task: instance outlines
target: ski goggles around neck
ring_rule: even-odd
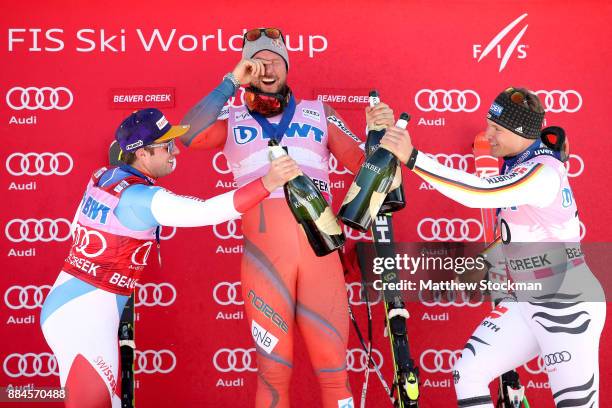
[[[247,87],[245,93],[245,103],[248,109],[259,113],[265,117],[270,117],[281,113],[287,104],[288,97],[280,93],[269,93],[263,92],[253,87]]]

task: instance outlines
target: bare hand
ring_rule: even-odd
[[[381,140],[381,145],[395,155],[401,163],[406,164],[413,150],[413,147],[410,136],[407,130],[393,126],[386,129],[385,134]]]
[[[262,177],[262,181],[266,189],[271,192],[282,186],[287,182],[297,176],[303,174],[295,161],[290,156],[286,155],[272,161],[268,173]]]
[[[366,107],[365,111],[366,115],[366,121],[369,129],[380,129],[390,127],[394,125],[395,123],[393,111],[389,106],[382,102],[373,107]]]
[[[265,75],[265,65],[271,64],[273,62],[259,59],[242,59],[237,65],[232,72],[237,81],[242,85],[248,84],[252,82],[256,79],[260,77]]]

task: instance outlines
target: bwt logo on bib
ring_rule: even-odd
[[[100,223],[104,225],[107,221],[107,216],[110,208],[98,202],[91,197],[88,197],[86,202],[83,207],[82,212],[84,214],[90,219],[95,220],[100,213]]]
[[[322,143],[322,139],[324,135],[324,131],[312,125],[298,122],[292,122],[285,132],[285,137],[291,138],[296,136],[300,138],[311,138],[318,143]],[[241,145],[249,143],[257,139],[260,133],[260,129],[250,126],[235,126],[233,129],[234,138],[236,143]],[[261,138],[265,140],[270,138],[267,134],[262,134]]]

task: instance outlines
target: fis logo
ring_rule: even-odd
[[[311,138],[316,142],[321,143],[324,135],[324,131],[312,125],[298,122],[292,122],[285,132],[285,137],[290,138]],[[237,144],[241,145],[249,143],[257,139],[260,132],[258,128],[247,126],[235,126],[233,129],[234,139]],[[269,135],[263,133],[261,138],[265,140],[270,139]]]
[[[248,111],[246,112],[241,112],[239,111],[234,113],[235,117],[234,118],[235,122],[238,122],[250,119],[252,119],[252,118]]]
[[[518,33],[513,38],[508,45],[504,46],[501,44],[504,39],[512,37],[509,34],[520,22],[526,18],[528,14],[525,13],[513,21],[501,30],[483,49],[483,44],[473,44],[473,58],[479,62],[491,53],[501,60],[499,70],[500,73],[506,66],[510,58],[514,55],[519,59],[525,59],[527,56],[527,51],[528,45],[519,44],[529,25],[525,24]]]

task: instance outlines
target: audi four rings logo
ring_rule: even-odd
[[[527,372],[533,375],[539,374],[545,372],[545,364],[544,359],[541,355],[536,359],[534,359],[529,362],[524,364],[523,366]],[[534,361],[537,366],[536,369],[532,368]]]
[[[29,87],[25,88],[21,87],[13,87],[6,93],[6,101],[8,106],[14,110],[35,110],[39,109],[44,110],[66,110],[72,105],[74,98],[72,93],[67,87],[59,87],[55,88],[49,87]]]
[[[365,296],[362,296],[363,292],[362,291],[363,285],[359,282],[351,282],[345,284],[347,291],[348,301],[350,305],[357,306],[365,304]],[[382,299],[382,292],[377,290],[374,298],[372,298],[372,295],[368,294],[368,300],[371,305],[378,304]]]
[[[440,163],[445,166],[464,171],[469,171],[469,165],[473,162],[474,158],[473,154],[449,154],[443,153],[431,154],[427,153],[428,156],[435,159]],[[581,156],[574,154],[570,154],[569,159],[564,164],[568,173],[568,177],[578,177],[584,172],[584,161]]]
[[[241,227],[237,226],[240,221],[239,219],[234,219],[236,220],[231,220],[225,223],[218,224],[213,226],[213,232],[216,237],[223,240],[234,239],[242,240],[244,235],[240,234]]]
[[[583,100],[580,94],[574,90],[565,90],[567,91],[555,90],[549,91],[543,90],[539,90],[535,92],[543,103],[546,112],[559,113],[563,112],[574,113],[578,111],[582,106]]]
[[[449,307],[453,306],[458,307],[479,307],[483,302],[483,295],[479,290],[477,299],[474,299],[473,296],[463,291],[446,291],[442,292],[438,290],[427,291],[419,290],[418,295],[419,299],[422,304],[429,307],[439,306],[442,307]]]
[[[441,164],[448,167],[464,171],[468,171],[469,163],[473,162],[474,158],[473,154],[451,154],[439,153],[437,154],[428,154],[426,155],[437,160]]]
[[[420,366],[425,372],[432,373],[451,373],[455,364],[461,356],[461,350],[456,350],[454,351],[446,349],[439,350],[431,349],[427,349],[420,355]]]
[[[353,174],[346,167],[342,166],[343,168],[341,169],[337,168],[341,165],[340,164],[337,159],[333,154],[330,154],[328,163],[329,169],[330,174],[335,174],[339,175],[348,174]]]
[[[222,174],[227,174],[231,173],[231,170],[225,156],[222,152],[218,152],[213,156],[212,163],[213,167],[217,173]]]
[[[544,359],[546,366],[549,366],[565,362],[568,362],[572,359],[571,354],[567,351],[563,351],[561,352],[557,352],[550,354],[544,355]]]
[[[68,174],[73,168],[74,163],[72,157],[68,154],[64,152],[52,153],[47,152],[39,153],[30,152],[26,153],[15,152],[8,156],[6,160],[6,168],[9,174],[16,176],[35,176],[39,175],[44,176],[57,175],[62,176]]]
[[[11,378],[26,377],[33,377],[37,376],[46,377],[53,375],[59,375],[58,364],[53,354],[46,352],[38,354],[32,353],[21,354],[17,353],[8,354],[3,363],[3,369],[5,374]]]
[[[106,240],[100,232],[94,230],[90,230],[78,224],[74,231],[74,241],[73,246],[76,252],[80,253],[86,257],[90,258],[94,258],[102,254],[106,250],[107,246]]]
[[[231,349],[227,348],[221,348],[213,355],[213,364],[217,371],[226,373],[227,372],[244,372],[248,371],[253,372],[257,372],[255,353],[255,348],[246,349],[242,348]]]
[[[426,241],[468,241],[473,242],[477,241],[482,237],[483,229],[481,222],[472,218],[466,219],[452,218],[454,219],[440,218],[436,219],[430,218],[424,218],[417,224],[417,231],[420,238]]]
[[[136,302],[134,306],[148,306],[146,307],[161,306],[165,307],[171,305],[175,302],[177,294],[175,287],[172,284],[163,282],[158,284],[154,283],[137,284]]]
[[[355,241],[364,240],[372,241],[373,239],[370,231],[366,232],[368,233],[361,232],[357,230],[351,228],[346,225],[344,225],[344,229],[345,237],[348,239],[357,240]]]
[[[420,111],[427,112],[433,111],[438,112],[474,112],[480,107],[480,97],[474,90],[464,90],[450,89],[452,90],[437,89],[433,90],[429,89],[421,89],[415,96],[415,104]]]
[[[354,349],[347,349],[346,360],[347,371],[360,372],[364,372],[368,367],[368,363],[367,352],[359,347]],[[384,361],[381,352],[373,347],[371,356],[374,363],[379,370],[382,366]]]
[[[4,298],[5,305],[10,309],[16,310],[21,309],[33,309],[41,307],[47,295],[51,289],[50,285],[35,286],[33,285],[29,285],[25,286],[10,286],[5,293]]]
[[[578,177],[583,173],[584,169],[584,160],[578,155],[570,154],[569,158],[564,164],[568,174],[568,177]],[[578,166],[578,170],[572,171],[572,169],[576,169]]]
[[[242,284],[238,281],[239,282],[220,282],[214,287],[213,292],[213,297],[216,303],[223,306],[234,305],[243,305],[244,303],[239,286]]]
[[[135,362],[134,374],[154,374],[156,373],[165,374],[172,372],[175,369],[177,362],[175,354],[172,351],[165,349],[157,351],[158,350],[136,350],[134,358]]]
[[[35,241],[48,242],[55,241],[62,242],[67,240],[71,237],[70,228],[71,223],[65,218],[52,219],[48,218],[39,219],[28,218],[30,219],[13,219],[6,224],[5,230],[5,234],[8,240],[15,243],[22,242],[37,242]]]

